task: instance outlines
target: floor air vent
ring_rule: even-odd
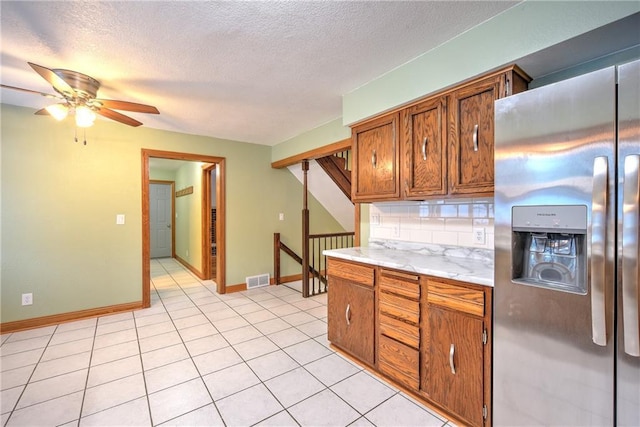
[[[246,278],[246,283],[247,289],[250,289],[269,285],[270,279],[269,274],[263,274],[259,275],[247,277]]]

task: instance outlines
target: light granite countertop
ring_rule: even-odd
[[[491,251],[460,247],[450,247],[435,245],[408,244],[396,242],[381,241],[379,242],[370,242],[369,246],[329,250],[325,250],[323,254],[332,257],[384,267],[438,277],[451,279],[481,285],[493,287],[494,281],[494,271],[493,252]]]

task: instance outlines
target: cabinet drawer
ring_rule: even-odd
[[[484,293],[480,290],[472,289],[459,285],[445,283],[429,280],[428,287],[427,300],[429,304],[433,304],[449,308],[455,310],[478,316],[484,316],[484,308],[485,304],[484,297]]]
[[[419,388],[419,351],[384,336],[381,336],[379,342],[379,368],[381,372],[414,390]]]
[[[383,292],[392,293],[418,301],[420,297],[420,291],[419,276],[414,274],[398,272],[390,270],[380,269],[380,290]]]
[[[411,300],[384,292],[379,292],[379,309],[381,314],[385,314],[417,325],[419,322],[419,302]]]
[[[359,283],[364,285],[373,286],[374,284],[374,268],[367,266],[353,263],[332,258],[328,258],[328,275],[341,278]]]
[[[417,325],[413,325],[391,317],[382,314],[380,316],[379,323],[380,333],[403,343],[417,349],[419,348],[419,329]]]

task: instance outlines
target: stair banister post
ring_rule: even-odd
[[[302,222],[302,260],[303,258],[302,267],[302,293],[305,298],[309,296],[309,221],[308,198],[308,189],[307,176],[309,168],[309,163],[307,159],[302,162],[303,178],[303,199]]]

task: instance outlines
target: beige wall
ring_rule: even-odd
[[[287,243],[300,241],[302,194],[300,183],[286,170],[271,169],[271,147],[144,128],[133,128],[101,119],[86,132],[87,146],[73,142],[74,129],[70,121],[59,123],[47,117],[33,115],[34,110],[2,104],[1,151],[1,294],[1,323],[142,300],[141,148],[203,154],[226,158],[227,228],[227,285],[243,283],[247,276],[273,271],[272,243],[274,232],[281,232]],[[310,198],[313,232],[343,231],[340,227],[314,199]],[[33,306],[21,306],[21,293],[33,293]],[[126,214],[126,225],[115,225],[116,214]],[[295,274],[300,268],[287,264],[282,274]],[[279,212],[285,213],[285,221],[278,221]]]

